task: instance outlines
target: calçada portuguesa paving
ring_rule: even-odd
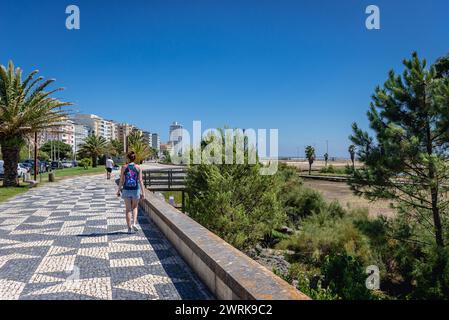
[[[145,215],[139,213],[139,232],[127,235],[127,228],[124,216],[124,202],[116,196],[116,185],[113,180],[106,180],[104,175],[71,178],[52,184],[47,184],[0,204],[0,300],[11,299],[206,299],[212,298],[209,292],[156,227]]]

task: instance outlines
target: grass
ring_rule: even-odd
[[[25,192],[29,190],[27,184],[19,184],[21,185],[17,187],[13,187],[3,188],[3,183],[4,182],[0,181],[0,203],[7,200],[8,199]]]
[[[90,175],[94,174],[105,173],[105,169],[104,166],[99,166],[96,168],[89,167],[87,170],[83,168],[79,167],[61,169],[53,171],[55,174],[55,181],[70,177],[85,175]],[[2,180],[0,182],[0,203],[5,201],[15,196],[28,191],[29,189],[28,184],[21,182],[18,187],[12,187],[4,188]],[[40,185],[48,183],[48,173],[45,173],[38,176],[37,179]]]
[[[168,202],[170,196],[173,196],[174,198],[175,204],[177,204],[181,205],[182,201],[182,193],[179,191],[165,191],[161,192],[164,196],[167,202]]]
[[[56,181],[60,179],[61,178],[77,176],[83,175],[94,174],[105,173],[106,175],[105,167],[103,166],[99,166],[95,168],[89,167],[87,170],[81,167],[66,168],[64,169],[54,170],[55,175],[55,179]],[[40,178],[42,178],[42,182],[48,182],[48,173],[45,173],[38,176],[38,180],[40,183]]]

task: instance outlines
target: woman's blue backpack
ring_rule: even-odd
[[[138,171],[135,167],[134,165],[129,164],[125,170],[124,173],[124,180],[125,178],[124,185],[124,189],[127,190],[136,190],[138,187]]]

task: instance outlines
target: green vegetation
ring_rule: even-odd
[[[0,203],[10,198],[25,192],[29,190],[28,186],[23,184],[19,184],[18,186],[12,187],[0,187]],[[3,186],[3,182],[1,180],[0,182],[0,186]]]
[[[410,60],[404,60],[405,70],[402,77],[391,71],[385,85],[376,89],[368,116],[375,137],[370,136],[354,123],[351,139],[358,149],[358,157],[365,163],[365,167],[354,172],[354,176],[350,183],[353,190],[358,194],[373,200],[380,199],[394,199],[398,213],[397,228],[399,232],[396,236],[404,251],[403,258],[408,260],[404,272],[405,278],[418,283],[414,291],[409,294],[413,296],[432,298],[449,298],[449,199],[446,195],[449,191],[449,82],[447,65],[440,60],[428,69],[426,60],[420,60],[415,52]],[[413,246],[408,245],[412,241]]]
[[[366,196],[370,199],[393,199],[398,215],[388,219],[383,217],[369,218],[367,210],[343,208],[338,202],[327,203],[320,194],[303,186],[297,175],[296,169],[281,165],[276,175],[269,177],[262,176],[257,172],[261,165],[198,165],[189,167],[188,185],[191,196],[188,203],[188,212],[196,220],[238,248],[244,250],[258,245],[283,250],[285,257],[291,264],[287,274],[274,271],[314,299],[449,299],[449,253],[448,246],[449,224],[449,186],[449,166],[448,162],[449,140],[449,86],[447,61],[426,69],[426,64],[414,54],[412,59],[404,61],[405,71],[402,78],[392,72],[383,88],[377,88],[368,115],[374,138],[353,125],[352,145],[348,148],[352,163],[344,169],[344,173],[351,176],[350,185],[357,194]],[[380,290],[369,290],[366,285],[368,266],[376,266],[380,272]],[[310,170],[315,158],[315,151],[310,145],[306,150]],[[325,174],[343,173],[331,165],[321,171]],[[355,170],[355,156],[364,163],[364,167]],[[210,141],[203,141],[202,146],[206,147]]]
[[[339,175],[348,175],[352,173],[352,167],[348,165],[343,168],[339,168],[332,166],[334,165],[329,165],[329,166],[322,168],[319,172],[320,174]]]
[[[63,178],[76,176],[94,174],[105,173],[105,168],[102,166],[98,167],[89,167],[86,169],[83,167],[78,167],[66,168],[52,171],[55,175],[56,180],[60,179],[58,178]],[[38,180],[39,182],[41,176],[42,182],[44,182],[48,181],[48,173],[44,173],[40,175],[39,174]]]
[[[52,151],[57,150],[57,154],[58,154],[60,159],[72,159],[73,157],[72,147],[69,145],[61,141],[55,141],[49,141],[45,143],[41,146],[40,150],[48,155],[50,155]]]
[[[314,147],[310,146],[307,146],[305,149],[305,154],[307,159],[309,163],[309,175],[311,175],[311,173],[312,165],[316,157],[315,151]]]
[[[78,167],[81,167],[85,169],[86,170],[90,167],[88,166],[92,166],[92,160],[88,158],[85,158],[81,159],[78,163]]]
[[[102,155],[107,151],[108,145],[107,141],[104,137],[100,136],[90,135],[92,136],[87,137],[84,142],[80,147],[79,153],[80,157],[90,157],[92,161],[92,165],[95,169],[98,164],[98,157]]]
[[[0,142],[4,164],[4,176],[3,187],[13,187],[18,185],[17,168],[21,148],[25,145],[27,137],[37,132],[48,128],[58,122],[64,116],[63,107],[70,105],[70,103],[60,101],[51,97],[54,93],[63,89],[57,89],[48,91],[44,91],[54,80],[45,80],[41,77],[34,78],[38,72],[37,70],[32,72],[22,81],[22,69],[16,68],[11,60],[7,68],[4,66],[0,66]]]
[[[130,151],[134,151],[136,158],[135,162],[140,164],[141,163],[145,160],[151,157],[152,155],[152,151],[148,144],[144,139],[142,132],[138,131],[133,131],[128,137],[128,150]]]
[[[269,236],[274,229],[281,226],[286,219],[279,198],[281,190],[278,176],[264,176],[260,174],[261,164],[248,164],[248,153],[244,154],[244,164],[234,165],[227,165],[203,163],[198,165],[191,165],[188,170],[187,181],[187,190],[189,197],[187,204],[187,211],[191,217],[239,249],[248,249],[258,243],[265,237]],[[212,148],[208,148],[217,137],[202,141],[202,150],[214,152]],[[224,148],[224,136],[223,141],[219,148]],[[224,163],[224,150],[221,159]]]
[[[164,150],[163,153],[163,155],[161,163],[166,164],[170,164],[172,163],[171,158],[171,157],[170,153],[166,150]]]
[[[162,193],[167,202],[169,199],[171,195],[172,197],[173,195],[175,204],[182,204],[182,195],[180,191],[163,191]]]
[[[109,146],[109,150],[108,150],[111,155],[116,157],[122,155],[124,152],[124,148],[123,143],[117,140],[112,140]]]

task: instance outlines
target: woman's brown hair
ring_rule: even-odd
[[[127,157],[130,162],[134,162],[136,157],[136,156],[134,151],[130,151],[127,155]]]

